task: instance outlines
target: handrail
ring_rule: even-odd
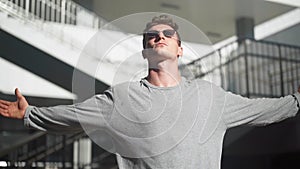
[[[26,138],[15,145],[0,153],[0,157],[2,157],[7,154],[12,153],[16,155],[12,158],[6,161],[10,168],[13,167],[18,167],[18,162],[22,163],[21,167],[29,167],[33,164],[31,163],[38,161],[51,154],[58,151],[71,144],[75,141],[80,139],[81,138],[86,137],[86,133],[82,132],[69,135],[62,135],[54,136],[60,138],[49,145],[42,144],[38,146],[34,146],[34,148],[29,150],[30,144],[35,143],[33,142],[37,140],[46,142],[45,141],[48,134],[44,132],[37,132],[31,136]],[[24,149],[26,150],[28,151],[24,151]]]
[[[300,83],[300,78],[298,75],[300,72],[300,46],[298,46],[267,41],[260,41],[252,39],[241,39],[223,46],[212,52],[185,65],[182,69],[186,69],[187,68],[193,72],[194,78],[203,78],[211,81],[221,86],[225,89],[235,93],[250,97],[264,96],[269,97],[278,97],[296,92],[298,86]]]
[[[300,46],[293,45],[289,44],[287,44],[276,42],[264,40],[257,40],[249,38],[242,38],[244,39],[240,39],[239,41],[253,41],[255,43],[259,42],[260,43],[268,44],[273,45],[279,45],[284,47],[299,48],[300,48]],[[218,48],[215,50],[203,56],[192,61],[188,63],[187,64],[187,65],[191,65],[198,61],[200,61],[223,49],[227,48],[228,46],[232,46],[238,44],[238,41],[235,41],[231,42]],[[246,42],[248,43],[250,42]]]
[[[26,20],[38,20],[44,22],[55,22],[63,24],[69,24],[86,26],[92,28],[98,29],[103,27],[104,25],[106,29],[115,30],[119,29],[106,23],[109,23],[103,18],[92,12],[88,10],[76,3],[70,0],[0,0],[1,6],[7,10],[7,11],[12,12],[22,18]]]
[[[37,132],[36,132],[27,137],[24,137],[24,138],[20,140],[12,146],[6,149],[2,149],[0,153],[0,157],[2,157],[10,152],[15,150],[22,146],[23,145],[27,144],[32,141],[46,135],[46,133],[44,132],[39,131]]]

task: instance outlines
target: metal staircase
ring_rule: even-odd
[[[194,73],[195,78],[203,78],[211,81],[221,86],[226,90],[251,98],[260,97],[278,97],[290,94],[292,94],[297,91],[298,86],[300,83],[300,47],[272,42],[264,41],[259,41],[252,39],[243,39],[230,43],[218,49],[214,52],[208,54],[186,65],[186,67]]]
[[[75,40],[69,35],[67,30],[64,30],[68,27],[75,26],[78,28],[84,28],[96,31],[100,28],[102,29],[115,30],[119,30],[118,28],[109,23],[104,19],[92,12],[82,7],[71,0],[0,0],[0,12],[4,12],[8,17],[14,18],[25,24],[29,25],[42,32],[50,37],[55,39],[59,42],[69,46],[73,48],[81,50],[83,48],[82,44],[77,44],[76,39]]]
[[[21,18],[26,22],[30,21],[36,24],[41,24],[38,22],[54,22],[62,24],[82,25],[88,27],[97,29],[105,26],[108,22],[94,13],[82,7],[74,2],[70,0],[0,0],[0,9],[7,12],[15,17]],[[116,29],[116,27],[110,26],[112,27],[107,27],[107,29]]]

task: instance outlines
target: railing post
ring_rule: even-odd
[[[279,62],[280,76],[280,82],[281,92],[281,96],[284,96],[284,89],[283,74],[282,59],[281,48],[280,44],[276,45],[278,46],[279,58]]]
[[[41,0],[37,0],[36,9],[36,15],[34,15],[38,17],[39,20],[41,17],[40,10],[40,6]]]
[[[30,16],[29,15],[29,7],[30,9],[29,5],[29,3],[30,5],[29,0],[24,0],[26,1],[25,4],[26,17]]]
[[[64,9],[65,11],[65,17],[66,15],[65,20],[66,18],[65,23],[66,24],[70,23],[70,8],[69,1],[66,1],[65,4],[66,4],[66,8]]]
[[[24,0],[20,0],[20,5],[18,5],[24,9]]]
[[[35,6],[36,0],[31,0],[31,12],[33,15],[34,17],[36,14]]]
[[[250,97],[249,80],[249,76],[248,63],[248,58],[247,54],[248,56],[247,47],[247,39],[244,39],[243,41],[244,47],[244,51],[245,67],[245,77],[246,75],[245,79],[246,83],[245,81],[246,87],[246,97],[250,98],[248,97]]]
[[[61,4],[61,0],[57,0],[55,6],[56,12],[55,21],[59,23],[60,22],[61,22],[60,18],[61,6],[60,6]]]
[[[24,4],[24,0],[20,0],[19,8],[20,6],[21,8],[19,9],[25,9]],[[21,12],[22,12],[22,11],[21,10]]]
[[[42,0],[41,3],[41,18],[44,22],[45,20],[45,0]]]
[[[75,17],[74,12],[75,10],[74,6],[71,2],[71,0],[69,6],[70,4],[70,9],[69,7],[70,11],[70,24],[74,24],[75,26],[74,22],[75,23],[74,15]]]
[[[45,0],[44,3],[45,1],[46,18],[46,19],[44,20],[49,21],[51,20],[50,15],[51,6],[50,2]]]
[[[51,14],[50,21],[55,21],[53,22],[57,21],[55,19],[55,1],[51,1],[53,2],[50,2],[50,8]]]
[[[66,0],[62,0],[61,3],[61,23],[63,23],[64,25],[65,21],[65,10]]]
[[[69,11],[71,11],[70,2],[68,1],[66,1],[66,14],[65,12],[66,16],[66,22],[64,23],[68,24],[71,23],[71,15],[70,17],[71,12]]]
[[[15,6],[18,13],[19,13],[19,7],[18,9],[19,5],[19,0],[15,0],[15,3],[14,8]]]

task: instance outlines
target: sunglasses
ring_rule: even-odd
[[[160,32],[162,32],[165,37],[170,38],[171,38],[175,35],[176,31],[172,29],[165,29],[167,30],[160,31],[152,30],[148,31],[143,34],[146,39],[148,40],[152,39],[156,38],[155,39],[159,37]]]

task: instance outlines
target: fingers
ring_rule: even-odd
[[[9,117],[8,109],[8,105],[1,103],[0,104],[0,113],[2,116]],[[0,102],[5,102],[6,104],[6,101],[0,100]]]
[[[0,113],[2,116],[9,117],[9,115],[8,108],[11,103],[11,102],[3,100],[0,100]]]
[[[0,103],[0,108],[4,109],[8,109],[9,104],[6,104]],[[1,101],[1,100],[0,99],[0,101]]]
[[[15,94],[18,100],[22,98],[23,96],[17,87],[15,90]]]
[[[8,106],[12,103],[11,102],[3,100],[0,100],[0,105],[4,105]]]
[[[2,116],[9,117],[9,114],[7,109],[0,108],[0,113]]]

